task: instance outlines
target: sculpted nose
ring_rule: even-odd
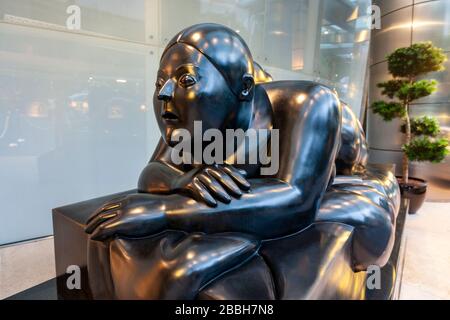
[[[158,99],[166,102],[171,100],[173,97],[173,93],[175,86],[175,84],[173,80],[170,79],[166,81],[160,90],[157,97]]]

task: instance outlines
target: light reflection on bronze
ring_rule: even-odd
[[[272,81],[272,77],[254,62],[246,44],[236,32],[224,26],[213,24],[199,24],[183,30],[170,41],[161,57],[159,74],[164,76],[164,85],[156,88],[153,101],[155,113],[162,137],[154,154],[141,174],[138,185],[139,192],[112,201],[89,220],[87,230],[90,234],[89,273],[102,275],[89,279],[92,290],[96,298],[141,299],[240,299],[252,297],[272,299],[364,299],[365,295],[363,270],[370,264],[385,264],[392,248],[395,228],[394,220],[399,208],[399,189],[392,172],[367,165],[367,148],[362,128],[350,108],[339,101],[335,93],[321,84],[308,81]],[[238,165],[233,163],[211,166],[174,165],[171,161],[171,134],[175,128],[183,128],[194,134],[193,121],[202,121],[203,128],[227,129],[272,128],[280,129],[280,170],[274,176],[260,176],[260,165]],[[231,200],[228,204],[212,189],[212,185],[197,179],[212,169],[220,178],[209,178],[223,186]],[[187,71],[196,77],[196,84],[187,88],[180,85],[177,70],[183,65],[195,65],[197,69]],[[168,110],[177,121],[164,121],[163,116]],[[234,189],[227,185],[224,175],[233,182]],[[100,240],[105,246],[96,245]]]

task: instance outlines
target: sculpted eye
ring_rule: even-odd
[[[189,87],[195,84],[196,82],[196,81],[195,77],[189,74],[185,74],[181,76],[179,80],[179,84],[184,87]]]

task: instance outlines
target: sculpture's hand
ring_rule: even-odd
[[[248,191],[250,188],[250,184],[245,178],[245,172],[238,170],[230,165],[213,165],[195,169],[179,177],[174,183],[174,190],[178,190],[196,200],[200,202],[203,202],[212,207],[217,207],[217,200],[225,203],[229,203],[232,197],[238,198],[242,195],[242,191]]]
[[[159,232],[165,229],[167,223],[165,214],[161,208],[161,204],[153,196],[146,194],[131,194],[121,198],[112,200],[104,205],[99,209],[89,218],[85,231],[91,235],[92,240],[102,241],[117,235],[122,236],[131,236],[135,237],[151,235]]]

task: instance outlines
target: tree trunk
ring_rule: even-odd
[[[405,143],[407,145],[410,143],[411,139],[411,127],[409,113],[409,105],[407,102],[405,105],[405,109],[406,113],[405,118],[406,136]],[[405,152],[403,152],[402,175],[403,181],[406,185],[407,184],[409,179],[409,160]]]

